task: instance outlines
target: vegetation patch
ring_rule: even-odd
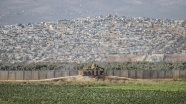
[[[129,81],[126,81],[123,83],[111,85],[104,86],[100,86],[90,87],[93,88],[108,89],[114,89],[129,90],[151,90],[155,91],[153,90],[160,91],[177,91],[186,92],[186,82],[184,80],[180,81],[182,80],[178,81],[153,81],[147,80],[149,81],[145,80],[137,81],[138,80],[134,81],[135,80],[131,81],[127,80]]]
[[[96,64],[104,68],[104,69],[121,70],[185,70],[186,68],[186,62],[96,62]],[[23,62],[17,63],[10,63],[0,62],[0,70],[79,70],[84,69],[82,68],[88,65],[90,65],[93,63],[72,63],[54,62],[46,62],[28,63]]]
[[[185,81],[125,81],[121,83],[119,81],[115,82],[102,81],[99,80],[94,82],[85,82],[87,83],[79,82],[36,82],[14,83],[0,83],[0,103],[3,104],[89,104],[143,104],[176,104],[185,104],[186,93],[184,89],[186,85]]]

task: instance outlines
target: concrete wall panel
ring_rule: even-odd
[[[32,71],[32,80],[39,80],[39,71]]]
[[[15,71],[9,71],[8,78],[8,80],[16,80],[16,75]]]
[[[8,80],[8,71],[0,71],[0,80]]]
[[[186,70],[179,70],[179,78],[186,78]]]
[[[173,78],[173,71],[171,70],[165,70],[165,78]]]
[[[70,76],[74,76],[78,75],[78,71],[76,70],[70,70],[70,74],[69,72]]]
[[[128,77],[128,70],[122,70],[121,73],[121,77]]]
[[[135,80],[136,76],[136,70],[128,70],[128,74],[129,76],[127,77],[131,78],[134,78]]]
[[[156,70],[150,70],[150,78],[153,79],[157,79],[158,77],[158,71]]]
[[[47,79],[52,78],[54,78],[54,70],[47,70]]]
[[[158,70],[158,78],[160,79],[164,79],[165,77],[165,70]]]
[[[114,76],[119,76],[120,78],[121,74],[121,70],[114,70]]]
[[[143,78],[146,79],[150,79],[151,77],[151,70],[144,70],[143,73]]]
[[[32,80],[32,71],[24,71],[24,80]]]
[[[113,76],[113,70],[106,70],[106,75],[109,76]]]
[[[24,71],[16,71],[16,80],[24,80]]]
[[[62,71],[62,77],[70,76],[69,75],[69,70],[66,70]]]
[[[136,78],[139,79],[143,79],[143,70],[136,70]]]
[[[45,70],[41,70],[43,71],[39,71],[39,79],[47,79],[47,71]]]
[[[62,71],[60,70],[55,70],[54,72],[54,76],[55,78],[62,77]]]
[[[179,70],[173,70],[173,78],[177,78],[175,79],[179,78]]]

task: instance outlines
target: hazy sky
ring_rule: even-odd
[[[72,19],[82,17],[92,16],[103,15],[109,15],[109,14],[125,16],[146,17],[160,18],[179,19],[186,19],[186,0],[0,0],[0,25],[10,24],[21,23],[31,23],[45,21],[55,21],[63,19]]]

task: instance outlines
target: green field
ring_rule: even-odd
[[[98,81],[96,82],[84,82],[79,83],[75,82],[36,82],[12,83],[8,82],[0,83],[0,104],[186,104],[186,81]]]

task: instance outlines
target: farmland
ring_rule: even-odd
[[[109,80],[102,81],[101,79],[96,81],[80,82],[70,81],[64,82],[60,81],[54,82],[3,82],[0,83],[0,103],[3,104],[131,104],[169,104],[185,104],[186,92],[186,84],[185,80],[180,80],[172,81],[174,80],[165,81],[155,80],[157,81],[143,80],[122,80],[118,81],[114,80],[109,81]]]

